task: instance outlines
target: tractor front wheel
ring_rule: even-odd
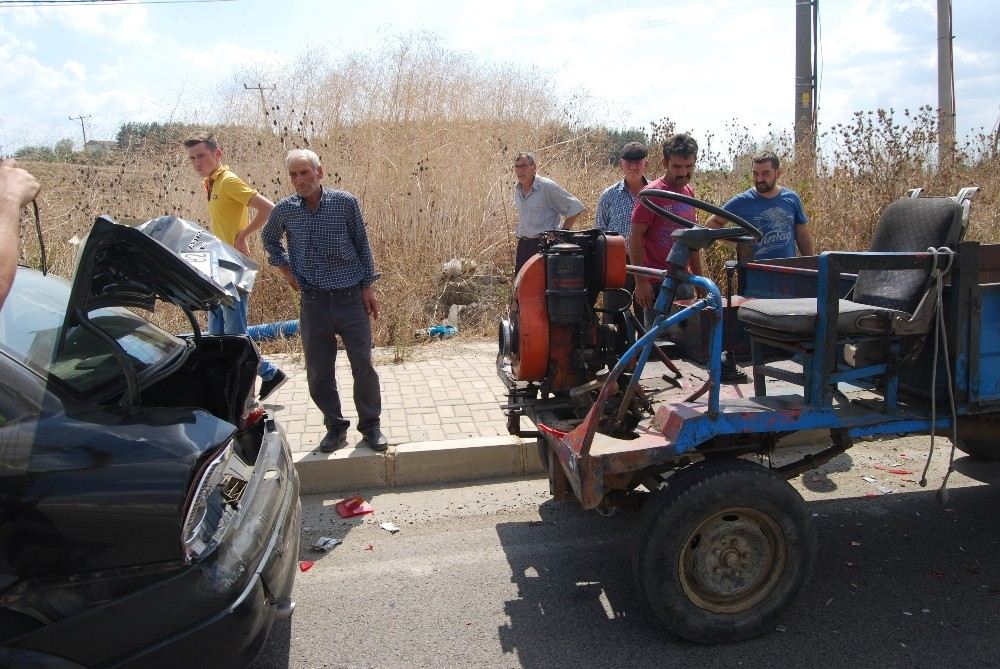
[[[788,607],[811,573],[817,550],[817,536],[802,496],[781,477],[766,468],[744,460],[727,459],[700,462],[676,473],[645,507],[634,548],[633,561],[635,585],[658,618],[676,635],[700,643],[728,643],[756,637],[773,628],[776,618]]]

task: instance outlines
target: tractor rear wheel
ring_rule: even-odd
[[[986,461],[1000,461],[1000,443],[994,440],[973,439],[966,437],[959,437],[956,446],[961,451],[974,458]]]
[[[973,458],[989,461],[1000,461],[1000,415],[993,413],[959,417],[956,427],[957,437],[956,447]]]

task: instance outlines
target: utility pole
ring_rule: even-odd
[[[816,134],[816,60],[815,37],[818,0],[795,0],[796,16],[796,29],[794,134],[797,163],[814,165]]]
[[[265,91],[272,91],[276,90],[276,85],[264,86],[260,82],[255,86],[250,86],[244,82],[244,85],[245,90],[259,90],[263,113],[266,117],[268,113],[264,92]]]
[[[954,157],[956,112],[955,108],[952,18],[951,0],[937,0],[938,68],[938,137],[939,167],[950,164]]]
[[[83,145],[80,150],[84,150],[87,142],[84,120],[92,117],[92,115],[85,115],[87,116],[79,115],[81,116],[74,117],[70,116],[68,120],[79,120],[81,125],[81,129],[83,138]]]

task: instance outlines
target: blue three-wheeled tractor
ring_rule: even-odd
[[[554,498],[577,498],[583,508],[606,512],[642,497],[643,516],[632,551],[637,591],[669,629],[685,639],[711,644],[747,639],[768,631],[809,577],[817,549],[816,531],[803,499],[787,480],[848,450],[859,437],[937,432],[950,437],[959,449],[981,458],[1000,459],[1000,365],[991,364],[1000,351],[1000,286],[1000,246],[964,240],[974,187],[951,197],[922,197],[918,189],[885,207],[867,252],[825,252],[818,256],[749,263],[739,268],[740,296],[723,298],[714,281],[687,272],[689,254],[720,241],[747,243],[760,239],[760,232],[744,220],[706,202],[668,191],[642,191],[642,204],[679,224],[666,271],[627,265],[624,239],[596,231],[554,231],[516,277],[510,314],[500,325],[498,371],[508,390],[508,423],[511,434],[536,437]],[[668,358],[659,342],[686,324],[695,332],[705,323],[705,383],[687,390],[677,379],[687,361]],[[631,312],[628,276],[661,284],[655,304],[656,318],[647,332]],[[770,457],[794,432],[825,430],[831,435],[801,457],[778,467]],[[675,200],[727,219],[733,226],[709,230],[673,215],[663,203]],[[752,379],[743,384],[733,358],[723,351],[724,329],[748,338]],[[691,285],[701,297],[675,302],[679,286]],[[521,427],[526,417],[536,428]]]

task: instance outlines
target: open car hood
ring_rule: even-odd
[[[190,311],[209,309],[221,303],[232,306],[233,298],[225,289],[166,246],[138,229],[117,223],[103,215],[97,219],[78,252],[67,313],[68,319],[79,310],[86,314],[95,309],[112,306],[137,307],[152,311],[157,297]]]

